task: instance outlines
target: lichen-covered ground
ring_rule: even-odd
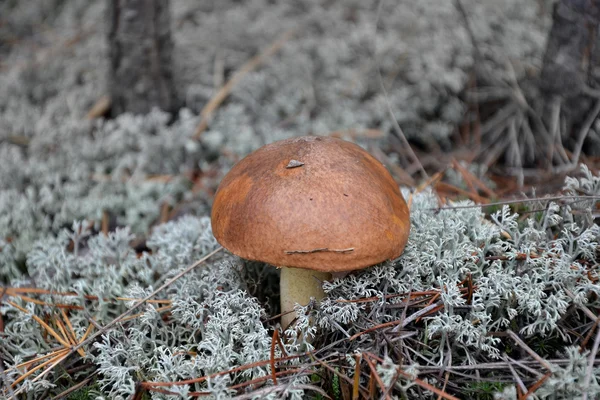
[[[568,178],[561,198],[483,209],[465,201],[445,205],[433,190],[404,190],[412,209],[412,232],[404,255],[395,260],[326,284],[327,299],[300,309],[303,316],[287,334],[277,331],[277,272],[221,252],[175,282],[110,330],[98,330],[198,259],[217,249],[208,218],[212,194],[222,176],[238,159],[263,144],[290,136],[335,133],[373,150],[384,148],[386,161],[405,161],[394,149],[389,107],[409,139],[423,149],[450,149],[451,135],[466,110],[459,96],[471,80],[472,48],[462,20],[451,2],[438,0],[384,1],[172,1],[177,83],[186,105],[176,117],[156,110],[145,116],[124,115],[112,120],[86,119],[87,112],[105,93],[107,64],[102,2],[57,1],[0,3],[0,282],[0,367],[1,396],[50,397],[80,385],[71,398],[130,398],[136,393],[156,399],[201,396],[255,398],[352,398],[352,383],[360,396],[410,398],[516,398],[531,389],[540,398],[594,398],[600,395],[596,357],[599,339],[594,321],[598,312],[598,242],[600,238],[594,199],[573,196],[600,196],[600,179],[585,167],[578,179]],[[463,1],[490,69],[498,76],[531,74],[539,68],[549,21],[549,2],[505,0]],[[279,51],[243,78],[219,108],[198,141],[193,138],[202,107],[244,63],[293,28],[298,29]],[[457,170],[447,175],[468,189]],[[67,348],[77,342],[85,343],[76,353]]]

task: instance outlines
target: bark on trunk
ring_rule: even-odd
[[[170,0],[108,0],[108,19],[109,23],[108,36],[110,51],[110,61],[109,91],[111,98],[111,114],[115,116],[125,112],[140,114],[147,113],[154,107],[171,112],[176,111],[179,106],[173,78],[172,53],[173,47],[170,29]]]
[[[600,0],[559,0],[554,7],[553,18],[553,25],[550,32],[544,57],[540,86],[546,105],[544,115],[552,116],[551,106],[554,102],[560,101],[561,114],[566,124],[566,129],[562,130],[564,135],[563,140],[566,147],[572,147],[578,129],[595,102],[594,96],[590,94],[590,89],[600,88],[600,41],[598,36],[600,21]]]

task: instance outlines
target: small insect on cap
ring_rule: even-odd
[[[383,165],[359,146],[343,140],[327,137],[306,136],[280,141],[264,146],[238,162],[225,177],[217,190],[212,211],[212,230],[218,242],[233,253],[243,258],[260,261],[279,266],[303,268],[327,272],[342,272],[364,268],[399,256],[405,247],[410,229],[409,211],[396,183]]]

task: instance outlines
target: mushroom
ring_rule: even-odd
[[[312,296],[320,301],[324,296],[322,282],[331,278],[331,273],[341,273],[361,269],[400,256],[405,246],[410,230],[409,211],[396,183],[383,165],[359,146],[343,140],[329,137],[307,136],[275,142],[262,147],[238,162],[222,180],[215,195],[211,217],[213,234],[222,246],[242,258],[265,262],[281,268],[280,289],[282,314],[294,310],[295,303],[306,305]],[[284,330],[295,318],[295,313],[288,313],[281,319]]]

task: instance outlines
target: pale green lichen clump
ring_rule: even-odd
[[[499,360],[506,354],[508,342],[489,333],[513,330],[532,346],[538,343],[554,343],[548,357],[565,359],[568,363],[554,366],[552,378],[546,381],[538,393],[543,399],[556,392],[573,399],[582,394],[587,352],[582,354],[570,347],[572,336],[568,310],[593,305],[600,289],[589,266],[596,264],[600,227],[595,223],[589,207],[582,208],[579,203],[543,201],[527,205],[523,219],[506,205],[486,219],[479,207],[440,209],[436,197],[429,192],[413,197],[411,235],[405,252],[400,258],[326,284],[327,299],[297,309],[300,316],[284,349],[291,355],[341,340],[336,348],[347,353],[388,351],[391,357],[379,368],[384,380],[392,379],[392,365],[423,374],[434,365],[464,365]],[[100,341],[86,348],[88,362],[98,373],[100,389],[106,398],[126,398],[134,392],[137,380],[167,382],[204,376],[270,358],[272,322],[268,322],[264,306],[248,293],[239,259],[226,254],[187,275],[156,297],[172,301],[167,319],[157,303],[148,304],[140,316],[103,335]],[[134,302],[107,301],[119,297],[142,298],[157,284],[156,277],[168,277],[216,247],[208,218],[186,217],[157,227],[147,243],[152,252],[138,258],[128,244],[132,236],[128,229],[121,229],[107,236],[90,234],[86,222],[76,223],[56,236],[37,241],[27,256],[28,281],[12,281],[13,287],[34,284],[49,290],[78,292],[78,296],[39,296],[44,302],[83,305],[85,310],[70,310],[70,318],[77,336],[82,337],[91,317],[103,326]],[[10,367],[50,350],[58,344],[47,338],[37,322],[28,315],[4,302],[0,308],[7,322],[0,340],[8,384],[24,372]],[[193,385],[169,388],[182,396],[189,391],[207,391],[218,397],[235,393],[228,387],[269,374],[268,364]],[[439,308],[416,324],[414,312],[398,294],[437,291]],[[404,337],[396,349],[406,355],[404,360],[392,357],[394,347],[374,333],[360,335],[360,340],[342,340],[377,325],[406,318],[406,328],[395,328],[387,334]],[[599,179],[584,168],[584,178],[567,180],[566,191],[582,191],[598,196]],[[52,386],[52,374],[34,383],[35,374],[21,383],[32,395]],[[54,310],[9,296],[10,301],[41,317]],[[307,376],[294,376],[296,384],[286,386],[289,393],[301,399]],[[4,269],[13,265],[11,245],[5,243],[1,254]],[[409,395],[415,384],[403,377],[398,383]],[[465,296],[464,283],[468,276],[474,288],[470,300]],[[600,394],[595,373],[590,381],[590,393]],[[81,295],[99,296],[105,300],[86,303]],[[74,244],[72,252],[65,249],[71,240]],[[163,394],[153,393],[152,398],[164,398]],[[471,206],[468,201],[453,206]],[[372,301],[347,302],[368,298]],[[276,345],[276,356],[283,355]]]

